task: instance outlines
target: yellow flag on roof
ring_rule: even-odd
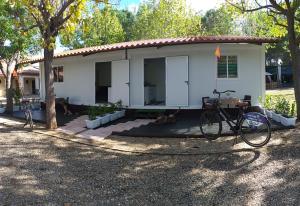
[[[215,51],[215,56],[219,59],[221,56],[221,50],[219,46],[218,46]]]

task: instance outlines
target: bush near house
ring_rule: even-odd
[[[283,114],[283,115],[292,117],[297,115],[296,107],[297,109],[295,100],[294,93],[293,89],[288,89],[286,90],[276,90],[268,91],[266,92],[265,101],[261,103],[263,107],[269,110],[273,110],[277,113]]]

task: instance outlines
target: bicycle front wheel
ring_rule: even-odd
[[[204,137],[210,140],[214,140],[218,138],[220,136],[222,128],[222,123],[221,118],[218,112],[214,110],[205,110],[207,111],[203,111],[200,117],[200,129]]]
[[[243,118],[240,123],[240,135],[244,142],[253,147],[261,147],[267,144],[269,141],[271,137],[271,127],[270,123],[267,118],[262,115],[258,113],[247,113]]]

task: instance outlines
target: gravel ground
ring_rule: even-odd
[[[290,145],[258,150],[247,150],[230,154],[214,155],[143,155],[108,152],[98,148],[78,144],[35,133],[0,126],[0,205],[150,205],[300,205],[300,147],[296,145]]]

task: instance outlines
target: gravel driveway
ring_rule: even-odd
[[[258,150],[249,150],[223,155],[143,155],[108,152],[101,149],[66,141],[43,135],[0,126],[0,205],[136,205],[300,205],[300,146],[284,146]]]

